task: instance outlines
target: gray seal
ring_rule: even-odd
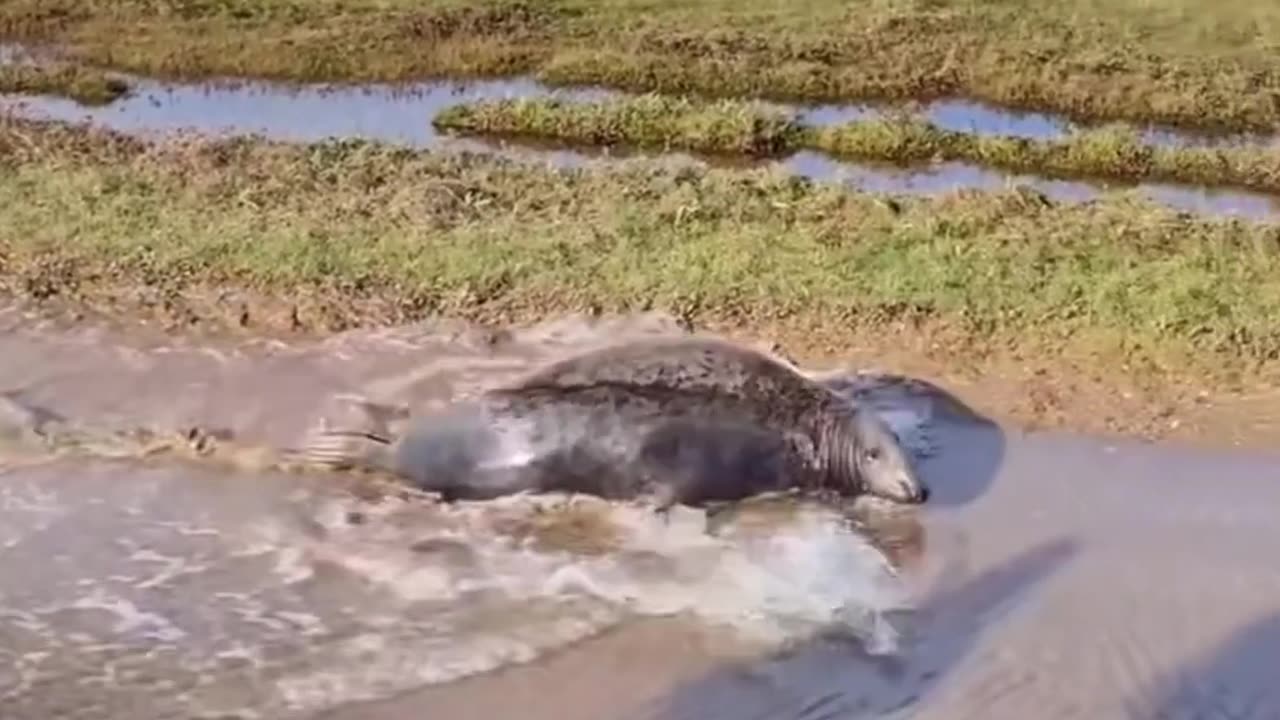
[[[483,391],[478,398],[414,420],[398,440],[388,432],[324,431],[302,447],[300,456],[310,462],[338,466],[364,466],[389,472],[448,499],[486,499],[522,492],[580,492],[611,499],[649,498],[662,510],[675,504],[700,505],[735,501],[763,493],[798,491],[850,496],[867,493],[910,505],[925,502],[929,494],[891,429],[871,409],[859,407],[770,356],[717,338],[687,337],[636,340],[581,353],[544,366],[513,382]]]
[[[830,475],[822,485],[843,495],[866,493],[903,503],[925,503],[930,491],[916,473],[898,437],[872,408],[858,406],[786,363],[766,353],[720,338],[703,335],[685,335],[660,338],[645,338],[609,345],[554,361],[505,386],[507,390],[559,388],[571,392],[602,385],[633,391],[669,390],[695,393],[732,406],[744,421],[782,434],[792,451],[804,457],[811,469]]]

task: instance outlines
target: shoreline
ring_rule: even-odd
[[[849,370],[886,373],[934,384],[1005,431],[1032,434],[1045,432],[1105,442],[1109,440],[1167,444],[1198,450],[1273,451],[1275,434],[1280,433],[1280,388],[1256,378],[1243,379],[1233,388],[1207,386],[1192,373],[1107,369],[1113,362],[1078,349],[1048,356],[1028,346],[991,344],[982,348],[951,330],[904,322],[836,331],[839,322],[779,320],[745,323],[739,320],[705,316],[675,319],[695,332],[707,332],[757,346],[764,345],[808,371]],[[501,337],[504,331],[580,314],[608,317],[626,313],[598,313],[574,309],[441,315],[410,313],[371,298],[361,302],[339,296],[298,298],[227,286],[194,288],[159,300],[144,287],[117,285],[98,288],[75,299],[48,297],[36,300],[0,286],[2,292],[28,315],[47,323],[53,332],[89,325],[107,328],[123,336],[180,337],[190,341],[218,343],[253,342],[314,343],[344,333],[431,322],[470,328],[484,336]]]

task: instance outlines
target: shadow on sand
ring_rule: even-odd
[[[854,644],[826,639],[813,641],[789,652],[751,662],[724,668],[686,684],[643,710],[631,720],[685,720],[723,718],[738,720],[810,720],[857,716],[877,716],[922,702],[974,649],[986,629],[1008,616],[1028,601],[1032,588],[1058,571],[1078,551],[1075,541],[1060,538],[1024,552],[1009,562],[966,581],[947,583],[952,588],[939,590],[921,604],[901,654],[887,659],[870,657]]]
[[[1280,612],[1276,612],[1240,629],[1213,654],[1202,662],[1179,670],[1158,684],[1154,702],[1130,709],[1130,717],[1152,720],[1190,720],[1194,718],[1230,718],[1238,720],[1274,720],[1280,717]]]

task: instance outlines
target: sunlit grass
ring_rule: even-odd
[[[195,3],[172,0],[6,0],[0,4],[0,37],[59,44],[84,61],[166,76],[246,75],[321,80],[399,80],[429,76],[535,73],[559,82],[596,82],[643,91],[816,98],[895,98],[962,95],[1010,106],[1058,111],[1080,118],[1169,121],[1193,126],[1271,128],[1280,120],[1280,57],[1280,8],[1264,3],[1170,0],[1166,2],[1077,0],[976,2],[898,0],[852,3],[824,0],[784,3],[767,0],[676,2],[672,0],[642,0],[461,3],[436,0],[204,0]]]

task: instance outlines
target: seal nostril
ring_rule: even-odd
[[[918,498],[920,503],[923,503],[927,502],[930,496],[931,492],[929,486],[921,485],[918,492]]]

